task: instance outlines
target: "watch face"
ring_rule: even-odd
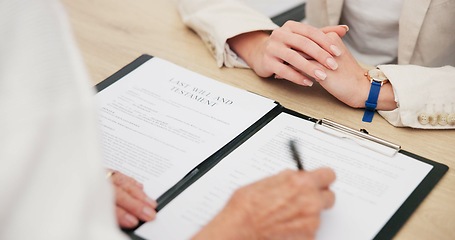
[[[375,68],[368,71],[368,74],[372,81],[382,82],[388,80],[387,78],[381,70]]]

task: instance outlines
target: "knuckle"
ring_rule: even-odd
[[[311,204],[308,205],[312,206],[309,208],[311,214],[319,215],[322,211],[324,208],[324,202],[322,198],[320,197],[314,197]]]
[[[331,57],[331,56],[326,50],[321,47],[316,47],[318,48],[315,48],[316,55],[315,59],[319,58],[323,60],[321,63],[322,64],[324,64],[327,58]]]
[[[279,76],[286,77],[288,74],[287,67],[285,65],[281,65],[279,66],[275,69],[275,73],[279,75]]]
[[[312,178],[309,178],[305,177],[305,178],[301,180],[300,185],[300,187],[306,191],[310,191],[312,192],[316,191],[316,184]]]
[[[313,40],[310,39],[305,37],[306,38],[301,39],[302,46],[305,46],[305,52],[315,58],[320,57],[318,58],[323,57],[325,58],[331,56],[319,45],[314,43]]]
[[[146,195],[138,186],[128,186],[127,192],[133,197],[137,198],[138,199],[145,199]]]
[[[299,39],[300,44],[303,46],[311,46],[313,43],[314,42],[310,39],[306,37],[301,37],[303,38]]]
[[[328,32],[326,35],[329,37],[333,38],[334,37],[338,36],[338,34],[334,32]]]
[[[291,27],[296,26],[297,22],[293,20],[287,20],[283,25],[283,27]]]
[[[338,34],[334,32],[330,32],[325,35],[331,40],[336,43],[338,43],[342,42],[342,41]]]
[[[302,59],[301,55],[294,51],[290,51],[286,53],[286,57],[285,58],[289,61],[287,62],[294,63],[304,63],[301,61]]]
[[[270,39],[275,40],[280,39],[283,34],[285,33],[285,29],[281,28],[276,28],[278,29],[273,30],[271,34],[270,35]]]
[[[129,197],[127,193],[122,190],[118,190],[117,192],[116,190],[116,200],[117,204],[123,205],[128,201]]]
[[[306,29],[305,27],[305,31],[309,36],[314,35],[320,34],[320,30],[310,25],[307,25]]]
[[[123,217],[126,213],[126,211],[122,208],[117,206],[115,210],[117,218],[119,218]]]
[[[319,36],[321,35],[321,31],[318,29],[310,25],[304,24],[306,25],[302,25],[302,28],[301,26],[300,30],[304,35],[309,37],[311,38],[315,36]]]
[[[231,205],[235,207],[235,208],[244,209],[249,209],[252,205],[256,205],[254,203],[254,198],[251,198],[251,196],[249,193],[249,188],[247,187],[242,187],[242,188],[235,190],[230,199],[229,200],[229,205]]]
[[[134,214],[135,213],[136,216],[140,216],[141,215],[143,210],[145,206],[142,204],[138,202],[137,202],[131,206],[131,210]]]
[[[126,180],[126,178],[124,177],[127,177],[119,172],[117,172],[112,176],[115,184],[120,185],[124,184]]]
[[[286,180],[289,185],[289,186],[296,187],[300,186],[302,184],[302,180],[300,176],[294,172],[292,174],[290,173],[286,175]]]
[[[264,47],[265,55],[270,55],[274,52],[275,46],[275,45],[271,43],[267,43]]]
[[[233,196],[232,194],[232,199],[236,200],[240,200],[240,202],[243,198],[243,200],[248,198],[248,189],[247,187],[244,187],[240,188],[234,191]]]
[[[285,169],[280,172],[279,173],[280,178],[284,179],[285,183],[289,182],[289,178],[293,178],[292,177],[295,173],[295,171],[289,169]]]

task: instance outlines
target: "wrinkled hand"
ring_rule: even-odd
[[[314,239],[315,235],[320,223],[320,215],[323,210],[331,207],[334,203],[334,193],[329,190],[329,185],[336,179],[333,171],[327,168],[308,172],[287,170],[273,176],[244,187],[235,192],[225,207],[195,238],[200,239],[213,239],[222,237],[228,239]]]
[[[157,202],[147,197],[143,190],[143,185],[132,178],[125,175],[117,171],[116,170],[110,178],[115,190],[116,208],[116,213],[118,224],[123,228],[132,228],[138,225],[139,220],[146,221],[154,220],[156,213],[155,209],[157,205]]]
[[[367,70],[363,68],[353,56],[344,44],[339,36],[334,33],[327,33],[327,35],[336,45],[340,47],[342,54],[335,58],[339,65],[338,69],[334,70],[326,69],[327,77],[325,80],[320,80],[316,79],[320,84],[324,88],[335,97],[344,103],[351,107],[358,108],[365,108],[365,101],[367,100],[371,84],[366,77],[365,74]],[[378,104],[377,109],[382,110],[391,110],[396,108],[396,104],[393,91],[391,84],[386,84],[381,87],[380,94],[378,100]],[[322,67],[324,67],[315,60],[311,60],[312,63]]]
[[[336,26],[319,29],[306,24],[293,21],[288,21],[281,27],[276,29],[269,35],[263,32],[252,32],[243,34],[227,41],[233,50],[237,52],[258,75],[262,77],[269,77],[275,74],[279,78],[283,78],[302,85],[310,86],[314,83],[309,79],[315,78],[324,80],[326,76],[325,69],[337,69],[338,65],[333,56],[338,56],[342,53],[339,48],[332,39],[325,35],[326,32],[334,32],[343,37],[347,30],[347,26]],[[324,68],[311,62],[307,59],[313,59],[320,63]]]

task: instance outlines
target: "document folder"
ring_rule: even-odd
[[[308,154],[305,168],[324,166],[333,167],[337,174],[334,191],[337,196],[337,202],[344,205],[340,208],[336,203],[333,210],[323,214],[319,233],[322,239],[335,239],[331,234],[336,234],[338,239],[388,239],[392,238],[449,169],[446,165],[425,158],[404,150],[398,145],[358,130],[353,129],[328,119],[316,119],[286,108],[270,99],[265,99],[258,95],[235,90],[228,86],[165,61],[148,55],[143,55],[98,85],[97,99],[101,102],[100,106],[103,130],[112,136],[112,132],[120,134],[110,138],[105,153],[115,157],[120,148],[116,146],[114,140],[123,143],[123,148],[132,146],[137,139],[144,139],[148,151],[160,151],[154,144],[166,143],[168,147],[176,143],[171,136],[161,135],[153,135],[154,131],[149,131],[153,124],[164,122],[156,120],[162,110],[174,120],[181,122],[188,120],[187,116],[183,114],[180,106],[193,103],[187,96],[181,96],[181,92],[169,94],[165,91],[157,91],[162,85],[173,84],[181,78],[189,84],[200,85],[205,88],[212,86],[211,93],[218,92],[230,99],[249,99],[245,104],[256,103],[258,108],[265,109],[260,118],[255,118],[233,138],[228,138],[227,142],[185,173],[178,172],[176,182],[166,184],[167,191],[157,196],[151,196],[159,201],[157,218],[153,221],[142,224],[137,230],[126,231],[133,239],[155,239],[190,238],[192,233],[176,237],[171,234],[181,234],[175,228],[187,224],[193,224],[178,216],[180,212],[196,209],[183,199],[190,197],[193,205],[202,204],[208,197],[200,195],[212,191],[204,185],[216,183],[223,184],[230,175],[220,176],[229,173],[231,164],[235,163],[236,173],[245,167],[244,176],[238,186],[248,184],[252,175],[266,177],[269,172],[260,172],[260,167],[255,166],[264,156],[269,158],[259,163],[265,164],[269,161],[279,160],[268,166],[274,173],[287,168],[289,163],[294,167],[291,155],[287,153],[289,137],[296,138],[305,151],[300,151],[303,155]],[[269,138],[277,149],[278,157],[272,157],[259,151],[270,149],[263,146]],[[352,226],[355,220],[359,224],[377,223],[359,236],[357,225]],[[119,171],[141,171],[141,169],[124,169],[118,165],[109,165],[106,158],[106,166]],[[199,107],[201,103],[194,103],[196,111],[208,116],[210,112]],[[369,171],[376,169],[379,177],[370,179]],[[364,180],[370,181],[377,189],[370,189]],[[145,189],[158,182],[144,182]],[[350,199],[361,202],[363,206],[344,200]],[[205,212],[217,213],[216,209],[210,210],[204,205]],[[359,199],[352,195],[352,190],[358,190]],[[364,213],[355,219],[351,215],[356,212]],[[393,206],[386,205],[382,199],[393,202]],[[351,235],[345,236],[348,228],[352,228]],[[249,115],[251,108],[247,106],[244,111]],[[169,225],[174,227],[168,232],[164,231]],[[131,116],[137,113],[139,114],[137,120]],[[356,168],[362,165],[367,166],[360,170]],[[234,119],[233,124],[244,119]],[[220,114],[232,114],[222,110]],[[167,125],[159,124],[160,130]],[[351,180],[355,180],[353,186],[349,185]],[[158,139],[162,142],[147,142]],[[379,175],[385,171],[391,174]],[[218,204],[222,206],[224,202],[219,200]],[[128,157],[121,151],[120,156]],[[233,193],[225,193],[227,198]],[[200,224],[192,230],[197,231]],[[277,129],[281,135],[275,135]],[[351,166],[349,161],[356,161]],[[234,107],[245,107],[240,104]],[[125,161],[122,167],[129,164]],[[257,104],[265,104],[266,108]],[[146,161],[156,161],[152,158]],[[364,189],[366,195],[361,195]],[[191,78],[195,82],[188,82]],[[186,133],[191,129],[184,129]],[[134,129],[140,127],[141,131]]]

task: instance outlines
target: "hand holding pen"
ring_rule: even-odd
[[[295,145],[295,141],[294,140],[290,140],[289,144],[293,159],[294,159],[297,165],[298,170],[304,170],[303,165],[301,160],[300,155]]]
[[[223,239],[264,239],[272,237],[278,239],[314,239],[320,223],[321,212],[333,206],[334,202],[334,194],[329,187],[335,179],[335,173],[330,168],[322,168],[310,171],[303,171],[303,166],[294,142],[292,140],[289,144],[293,158],[296,162],[299,171],[291,170],[285,170],[279,173],[243,187],[235,191],[231,198],[221,212],[192,239],[219,239],[221,235]]]

